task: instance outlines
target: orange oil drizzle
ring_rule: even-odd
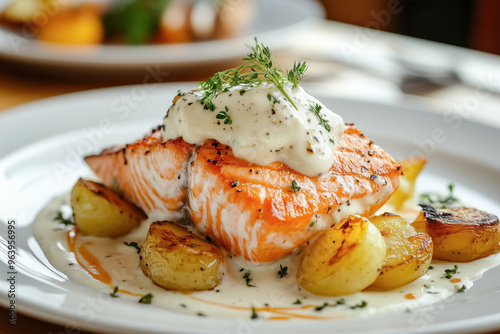
[[[300,309],[307,309],[312,307],[315,305],[304,305],[300,307],[263,307],[255,308],[256,311],[267,312],[274,313],[282,316],[269,317],[268,319],[273,320],[287,320],[291,318],[313,319],[318,320],[326,320],[332,318],[326,317],[315,316],[309,315],[302,315],[293,313],[288,311],[296,311]],[[239,306],[225,304],[206,300],[192,296],[190,298],[195,300],[209,304],[236,310],[245,310],[250,311],[253,309],[251,307]]]
[[[451,279],[450,282],[453,283],[457,283],[461,282],[461,279],[459,278],[453,278],[455,279]]]
[[[404,296],[406,299],[412,300],[417,298],[418,297],[413,294],[413,293],[409,293]]]
[[[77,251],[77,243],[78,229],[76,228],[73,230],[69,230],[67,233],[67,241],[70,252],[72,252],[78,264],[93,278],[109,286],[112,291],[114,288],[113,282],[110,275],[102,266],[99,261],[87,248],[87,246],[91,245],[91,242],[86,242],[79,246]],[[142,294],[133,293],[127,290],[122,289],[118,289],[118,292],[134,296],[142,296]],[[80,255],[90,267],[90,269],[81,261],[78,255]]]

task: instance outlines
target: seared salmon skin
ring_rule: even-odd
[[[183,208],[187,209],[187,218],[191,220],[198,230],[211,238],[231,253],[254,263],[274,261],[290,253],[295,249],[350,214],[371,215],[383,205],[398,186],[402,168],[395,160],[352,125],[347,125],[337,149],[335,162],[329,171],[321,176],[309,177],[299,173],[278,162],[263,166],[250,163],[233,155],[231,148],[212,140],[198,146],[189,145],[180,138],[162,143],[161,131],[157,131],[137,143],[121,148],[109,149],[98,155],[86,157],[87,163],[103,181],[105,185],[120,189],[125,197],[132,201],[147,213],[179,221],[183,214]]]

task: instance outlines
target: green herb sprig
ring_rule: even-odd
[[[295,180],[293,180],[292,184],[290,186],[296,193],[300,191],[301,189],[301,188]]]
[[[322,106],[321,106],[317,103],[315,104],[311,104],[310,107],[310,111],[311,111],[317,116],[319,120],[319,124],[323,126],[329,133],[331,129],[331,128],[329,124],[329,120],[325,119],[322,114],[321,112]]]
[[[255,285],[251,283],[250,282],[254,279],[250,278],[251,272],[249,271],[247,272],[243,275],[243,279],[245,279],[245,282],[248,287],[255,287]]]
[[[150,293],[149,293],[145,295],[140,298],[138,302],[140,303],[147,304],[151,304],[152,300],[152,299],[154,296]]]
[[[278,275],[281,279],[282,278],[288,274],[287,269],[288,271],[288,267],[287,266],[283,267],[280,263],[280,270],[278,271]]]
[[[227,106],[225,106],[225,111],[221,111],[217,114],[216,118],[219,119],[224,120],[224,124],[230,125],[231,123],[232,125],[232,120],[228,113],[229,111]]]
[[[445,273],[444,278],[451,279],[453,275],[457,273],[458,265],[454,265],[454,268],[452,269],[445,269]]]
[[[300,80],[304,78],[307,67],[306,62],[295,63],[292,69],[285,73],[273,60],[272,54],[269,48],[263,44],[259,44],[256,37],[254,46],[248,46],[252,52],[247,54],[243,59],[244,63],[238,67],[215,73],[213,77],[199,84],[206,93],[199,101],[203,104],[205,109],[215,111],[215,106],[212,99],[221,93],[227,91],[231,88],[238,85],[249,86],[255,86],[267,82],[274,84],[280,91],[290,102],[296,110],[299,110],[284,88],[284,83],[288,81],[293,84],[293,88],[297,86]]]
[[[115,286],[113,290],[110,294],[111,297],[118,297],[117,293],[118,293],[119,290],[118,286]]]
[[[140,253],[141,249],[138,244],[138,243],[133,241],[129,243],[128,242],[124,242],[125,245],[131,247],[135,247],[135,248],[137,251],[137,253]]]

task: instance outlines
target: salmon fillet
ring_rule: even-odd
[[[212,140],[198,146],[189,145],[180,139],[162,143],[160,130],[141,141],[123,148],[106,150],[102,154],[85,158],[88,164],[107,186],[118,185],[125,197],[132,201],[149,214],[163,215],[163,219],[182,218],[181,210],[186,204],[188,215],[198,230],[209,236],[233,254],[252,262],[268,262],[281,258],[340,220],[351,214],[371,215],[382,206],[398,186],[402,168],[390,156],[352,125],[348,125],[337,149],[335,163],[327,173],[317,177],[309,177],[299,173],[278,162],[263,167],[234,156],[230,148]]]
[[[88,156],[84,159],[90,167],[101,179],[105,185],[116,190],[126,198],[137,205],[151,217],[179,222],[184,219],[183,209],[186,205],[187,195],[187,169],[188,161],[194,146],[181,139],[163,142],[161,132],[158,128],[152,134],[133,144],[105,150],[99,155]]]

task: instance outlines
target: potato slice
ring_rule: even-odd
[[[454,207],[442,209],[436,209],[432,206],[422,205],[422,212],[412,224],[417,230],[425,231],[431,236],[434,246],[434,258],[442,260],[465,262],[488,256],[499,251],[500,235],[500,226],[498,218],[492,214],[472,208],[466,207]]]
[[[141,221],[147,218],[145,214],[138,208],[134,205],[120,196],[110,189],[101,184],[83,179],[79,179],[73,188],[71,194],[71,204],[73,211],[73,215],[76,225],[82,234],[100,237],[109,237],[113,238],[127,234],[133,229],[138,226]]]
[[[381,215],[368,218],[381,232],[386,244],[386,255],[381,272],[376,280],[370,287],[381,290],[388,290],[408,284],[427,272],[431,262],[433,249],[432,244],[432,240],[427,233],[419,233],[402,217],[388,213],[385,213]]]
[[[140,253],[140,264],[143,271],[154,283],[166,289],[183,291],[204,290],[212,289],[220,283],[221,279],[220,266],[223,260],[222,251],[216,246],[194,235],[185,228],[168,221],[159,221],[151,224],[147,237]]]
[[[416,158],[401,161],[400,163],[403,169],[403,175],[400,179],[400,184],[398,188],[390,198],[387,203],[393,206],[397,211],[403,208],[407,202],[412,201],[415,195],[415,182],[417,177],[427,162],[427,158]]]
[[[380,273],[386,252],[386,246],[379,230],[369,221],[365,218],[357,216],[350,216],[328,230],[304,250],[304,256],[299,266],[297,278],[299,284],[307,290],[315,294],[322,295],[335,296],[351,294],[362,290],[372,284]]]

